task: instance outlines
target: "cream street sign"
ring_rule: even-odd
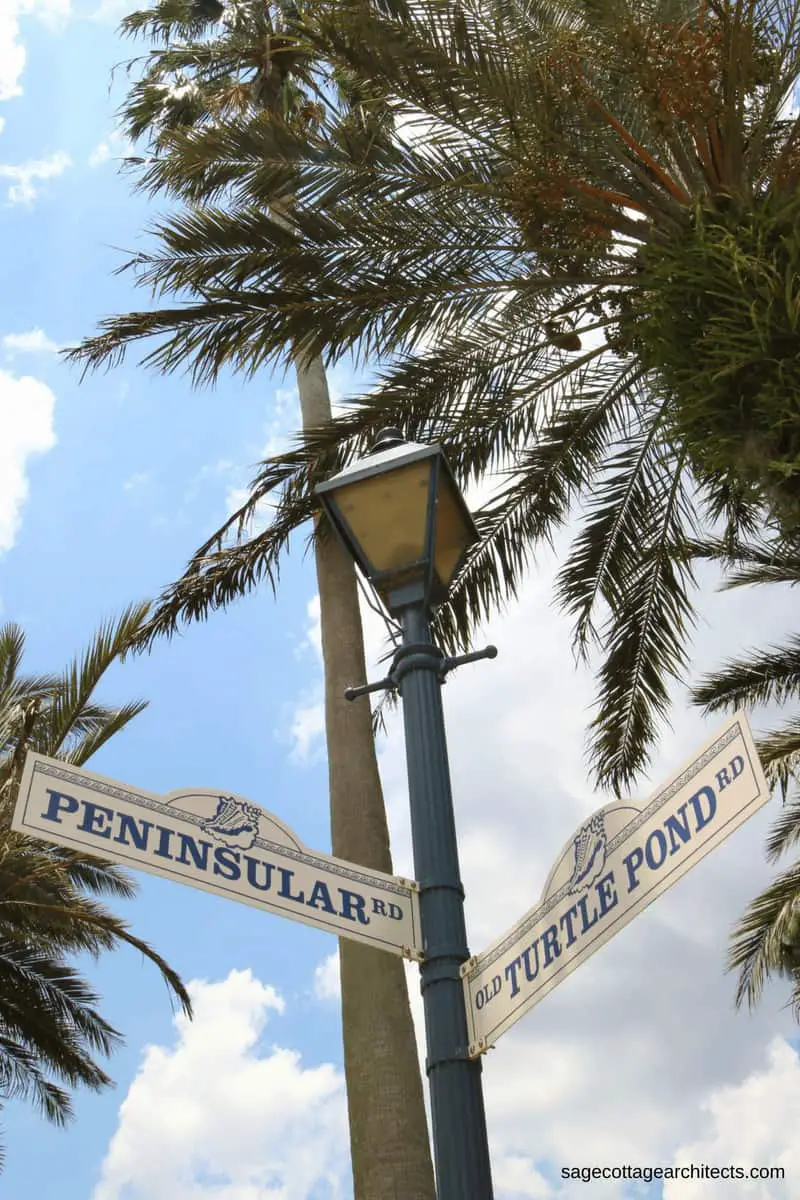
[[[477,1057],[576,968],[724,840],[767,801],[769,793],[745,714],[740,712],[642,806],[629,802],[614,802],[596,811],[568,842],[546,882],[540,903],[483,953],[469,960],[461,968],[466,1000],[471,1057]]]
[[[308,850],[278,818],[241,797],[203,789],[179,791],[163,796],[150,794],[59,761],[28,753],[11,827],[16,831],[203,889],[412,959],[420,959],[421,943],[418,884]]]

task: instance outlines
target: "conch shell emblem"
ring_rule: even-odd
[[[606,861],[606,845],[607,841],[603,815],[601,811],[593,815],[590,819],[579,831],[573,842],[574,860],[573,869],[569,884],[569,893],[587,889],[603,874]]]
[[[233,797],[219,796],[215,813],[201,824],[202,830],[229,847],[234,847],[245,850],[251,848],[258,835],[260,811],[258,807]]]

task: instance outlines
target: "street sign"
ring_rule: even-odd
[[[471,959],[461,967],[469,1031],[469,1055],[473,1058],[484,1052],[510,1027],[647,906],[715,848],[767,801],[769,793],[744,712],[740,712],[642,806],[629,801],[616,801],[596,811],[569,840],[546,881],[540,903],[482,954]]]
[[[154,795],[51,758],[28,753],[11,825],[15,831],[130,866],[257,907],[413,959],[421,958],[421,943],[418,884],[305,849],[295,834],[275,816],[241,797],[206,789],[179,790],[164,796]]]

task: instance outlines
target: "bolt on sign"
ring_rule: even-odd
[[[275,816],[244,798],[215,790],[193,789],[157,796],[45,756],[28,753],[12,821],[14,831],[200,888],[418,961],[422,945],[417,884],[306,849],[294,833]]]
[[[540,903],[488,949],[461,967],[468,1019],[471,1058],[480,1054],[582,963],[729,836],[767,801],[769,793],[745,714],[740,712],[642,805],[616,801],[596,811],[575,833],[560,855],[545,885]]]

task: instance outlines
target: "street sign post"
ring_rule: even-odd
[[[740,712],[642,805],[616,801],[596,811],[570,839],[547,879],[540,903],[484,952],[464,963],[461,969],[469,1028],[469,1055],[473,1058],[486,1051],[509,1028],[646,907],[714,849],[766,802],[769,793],[745,714]]]
[[[213,790],[193,789],[157,796],[57,760],[28,753],[11,827],[18,832],[130,866],[238,901],[416,960],[421,957],[418,884],[305,849],[295,834],[275,816],[241,797]]]

